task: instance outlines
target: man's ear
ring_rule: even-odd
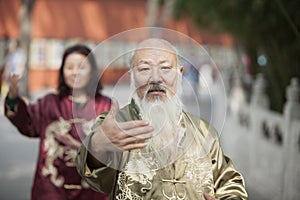
[[[183,71],[184,69],[182,65],[179,66],[179,67],[181,75],[183,75]]]

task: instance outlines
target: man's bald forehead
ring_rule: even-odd
[[[176,66],[178,63],[178,52],[176,48],[169,42],[166,40],[158,38],[149,38],[151,39],[146,39],[140,42],[135,49],[130,59],[130,67],[132,67],[134,66],[134,62],[136,58],[136,56],[140,55],[141,52],[148,51],[153,51],[151,50],[158,52],[160,51],[169,53],[174,55]]]
[[[136,49],[136,50],[143,49],[162,49],[168,51],[172,51],[170,52],[176,53],[176,50],[174,46],[169,42],[163,39],[155,38],[151,38],[149,39],[143,40],[143,41],[139,43]]]

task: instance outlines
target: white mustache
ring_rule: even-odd
[[[152,87],[151,85],[147,91],[147,93],[153,92],[157,91],[166,93],[166,88],[162,86],[158,85],[152,85]]]

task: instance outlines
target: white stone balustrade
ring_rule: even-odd
[[[290,85],[286,88],[286,102],[284,107],[283,114],[269,110],[269,101],[265,92],[266,83],[262,75],[258,75],[253,86],[253,92],[250,104],[245,104],[242,106],[235,106],[239,108],[234,115],[230,111],[227,117],[224,132],[221,136],[221,140],[225,153],[229,155],[238,169],[242,172],[245,178],[247,188],[257,194],[260,197],[251,198],[251,193],[249,199],[256,199],[289,200],[300,199],[300,115],[299,92],[299,84],[298,79],[293,78]],[[229,98],[229,111],[233,101]]]

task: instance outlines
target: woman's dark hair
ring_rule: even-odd
[[[90,78],[90,79],[88,83],[85,88],[85,92],[86,91],[88,96],[93,97],[94,97],[101,94],[102,85],[98,75],[99,75],[99,73],[97,69],[96,61],[93,54],[89,48],[83,45],[81,45],[77,44],[68,48],[64,51],[63,57],[61,65],[59,72],[59,76],[58,95],[61,98],[71,94],[72,90],[70,87],[68,87],[65,81],[64,75],[63,70],[64,72],[64,67],[67,56],[73,53],[77,53],[82,54],[82,55],[87,57],[88,60],[91,67]]]

